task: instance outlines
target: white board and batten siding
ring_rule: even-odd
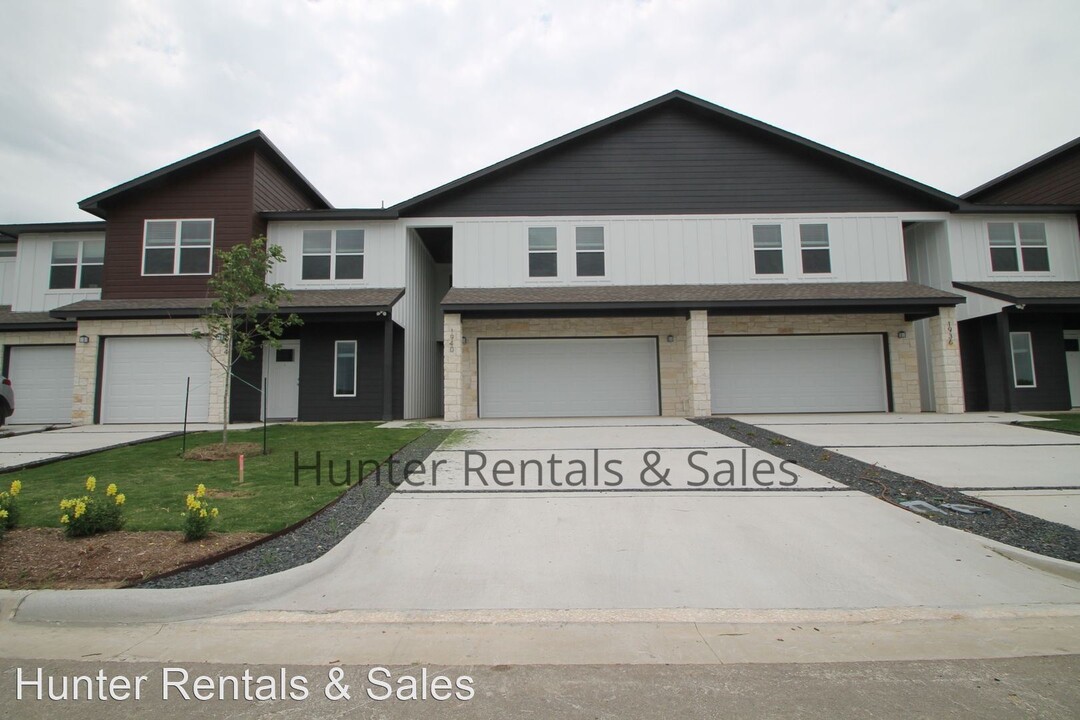
[[[454,286],[459,287],[522,287],[539,282],[527,277],[527,236],[529,227],[556,227],[558,248],[558,277],[545,279],[539,283],[581,283],[627,285],[786,282],[901,281],[906,279],[901,216],[888,214],[868,215],[831,214],[827,215],[629,217],[556,217],[447,220],[454,228]],[[605,278],[574,278],[574,228],[578,226],[604,226],[607,274]],[[832,272],[827,274],[801,274],[799,224],[824,222],[829,228]],[[785,274],[755,276],[752,233],[754,224],[780,224],[782,229]]]
[[[49,290],[53,241],[104,240],[104,232],[87,232],[89,233],[21,234],[18,243],[18,252],[15,268],[14,289],[10,296],[13,312],[44,312],[82,300],[96,300],[101,298],[101,289],[75,289]]]
[[[15,257],[4,257],[0,259],[0,305],[5,305],[9,306],[13,304],[15,294],[16,274],[17,261]]]
[[[299,221],[274,221],[269,224],[267,234],[269,243],[282,247],[286,262],[276,264],[268,279],[269,282],[281,282],[287,289],[302,290],[404,287],[404,270],[403,231],[397,223],[389,222]],[[305,230],[342,230],[347,229],[364,229],[364,278],[357,280],[303,280],[302,275],[302,239]]]

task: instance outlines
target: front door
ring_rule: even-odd
[[[276,348],[265,346],[264,351],[267,383],[266,414],[267,419],[296,419],[298,412],[300,340],[286,340],[280,342],[280,347]]]
[[[1080,408],[1080,331],[1071,330],[1065,332],[1065,343],[1067,368],[1071,398],[1071,406]]]

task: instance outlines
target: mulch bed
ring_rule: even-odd
[[[212,533],[201,541],[185,542],[181,532],[112,532],[90,537],[67,539],[60,528],[27,528],[8,531],[0,539],[0,589],[74,589],[122,587],[253,542],[263,537],[262,533]]]
[[[961,492],[898,473],[755,426],[728,418],[700,418],[692,420],[700,425],[852,488],[896,505],[907,500],[922,500],[936,506],[946,503],[988,507],[991,512],[970,515],[953,512],[924,514],[918,513],[919,517],[1044,555],[1073,562],[1080,562],[1080,530],[996,505]]]

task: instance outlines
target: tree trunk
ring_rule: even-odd
[[[223,403],[223,418],[222,441],[223,447],[227,447],[228,443],[228,429],[230,408],[230,404],[232,373],[232,346],[231,339],[227,350],[228,354],[227,361],[224,365],[226,373]]]

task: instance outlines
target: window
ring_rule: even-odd
[[[363,229],[351,229],[323,230],[304,230],[302,244],[302,280],[358,280],[364,278],[364,252],[365,242]]]
[[[528,274],[530,278],[545,278],[557,276],[557,238],[556,227],[529,227],[528,232]]]
[[[205,275],[211,272],[213,236],[213,219],[195,219],[191,220],[147,220],[145,224],[143,275]]]
[[[1032,342],[1031,332],[1010,332],[1010,340],[1015,388],[1036,387]]]
[[[290,363],[294,361],[294,348],[278,348],[275,352],[275,362],[280,363]]]
[[[991,259],[991,268],[993,272],[1017,272],[1021,270],[1028,272],[1046,272],[1050,270],[1045,224],[1040,222],[992,222],[987,224]],[[1019,236],[1019,248],[1016,242]]]
[[[335,341],[334,392],[334,397],[355,397],[356,393],[356,363],[357,341]]]
[[[781,225],[753,225],[753,238],[755,273],[760,275],[771,274],[783,274],[783,255],[781,229]]]
[[[52,245],[49,289],[87,289],[100,288],[102,281],[104,254],[104,240],[90,240],[82,241],[73,240],[69,241],[54,241]]]
[[[800,224],[800,233],[802,269],[804,274],[824,274],[831,273],[831,265],[829,245],[828,224]]]
[[[577,227],[575,231],[576,245],[576,276],[581,277],[605,277],[605,244],[603,227]]]
[[[17,246],[13,243],[4,245],[0,245],[0,258],[15,258],[17,254]]]

